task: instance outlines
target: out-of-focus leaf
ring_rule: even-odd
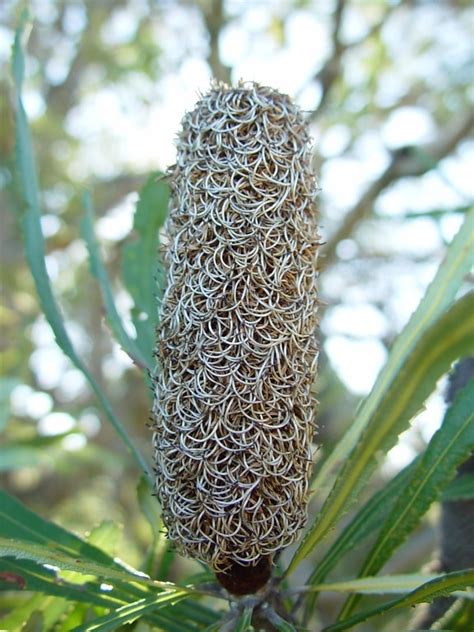
[[[136,461],[140,469],[146,474],[151,486],[153,485],[153,477],[150,469],[143,456],[133,442],[119,420],[115,415],[107,398],[99,385],[77,354],[65,327],[63,318],[53,293],[46,267],[44,238],[41,227],[41,215],[35,162],[28,123],[22,100],[22,86],[24,74],[24,58],[21,42],[23,24],[16,32],[13,49],[13,74],[15,89],[16,111],[15,115],[16,149],[17,168],[26,207],[23,214],[21,223],[27,260],[35,285],[43,312],[54,333],[57,344],[71,361],[83,374],[100,403],[108,419]]]
[[[371,609],[365,610],[345,620],[324,628],[323,632],[337,632],[351,628],[357,624],[375,616],[382,614],[396,608],[406,608],[421,603],[431,602],[435,598],[448,595],[454,592],[464,590],[470,588],[474,585],[474,569],[467,569],[467,570],[450,573],[429,581],[407,595],[397,599],[390,601]]]
[[[87,541],[109,555],[115,555],[119,540],[121,536],[122,530],[121,526],[111,520],[104,520],[98,526],[93,529],[87,538]]]
[[[10,413],[10,396],[14,388],[20,383],[18,379],[7,377],[2,377],[0,380],[0,433],[5,429]]]
[[[136,340],[131,337],[126,331],[117,310],[109,278],[107,272],[100,255],[99,247],[94,230],[94,214],[91,197],[87,192],[83,197],[83,204],[85,211],[84,216],[81,222],[81,234],[87,246],[91,271],[96,278],[99,284],[105,308],[106,319],[115,338],[124,351],[130,356],[137,366],[150,369],[152,368],[148,361],[144,356],[141,351]]]
[[[442,502],[461,501],[474,499],[474,473],[466,473],[452,481],[445,489],[441,497]]]
[[[11,471],[25,467],[29,467],[36,466],[48,460],[47,454],[37,449],[26,446],[7,445],[7,446],[0,447],[0,472],[5,471]]]
[[[404,213],[402,217],[408,219],[413,219],[430,217],[435,219],[443,217],[450,214],[465,214],[472,210],[472,203],[467,205],[458,206],[451,208],[437,208],[427,211],[421,212],[411,211]]]
[[[165,536],[164,525],[162,520],[160,508],[156,498],[152,496],[144,478],[142,476],[137,487],[137,495],[140,508],[150,525],[152,534],[152,539],[143,565],[141,569],[152,577],[161,580],[166,580],[172,562],[174,558],[174,553],[170,547],[170,542]]]
[[[293,571],[297,566],[327,534],[355,500],[362,487],[376,468],[377,462],[376,455],[381,452],[387,452],[395,443],[399,434],[406,428],[410,420],[419,410],[425,400],[433,390],[438,379],[447,371],[454,360],[474,352],[474,337],[472,333],[472,315],[474,311],[474,293],[470,293],[462,298],[425,331],[381,399],[378,407],[372,414],[364,432],[340,472],[333,488],[316,519],[297,550],[287,570],[287,574]]]
[[[153,351],[155,340],[155,329],[158,318],[158,301],[162,292],[163,280],[163,272],[158,258],[159,232],[165,221],[168,211],[169,189],[167,184],[161,173],[152,173],[142,188],[135,212],[133,228],[136,236],[136,240],[126,245],[123,252],[122,276],[125,284],[133,299],[132,320],[137,332],[137,342],[149,366],[153,366]]]

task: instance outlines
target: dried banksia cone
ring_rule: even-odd
[[[164,259],[168,286],[163,299],[156,355],[160,365],[155,379],[154,440],[156,455],[156,488],[168,534],[180,552],[210,564],[222,584],[235,594],[257,591],[269,578],[273,554],[294,541],[305,523],[315,408],[311,388],[316,374],[316,258],[318,243],[314,201],[316,185],[312,170],[307,128],[299,109],[286,96],[255,84],[230,88],[219,83],[184,117],[177,145],[177,163],[170,171],[172,194]]]

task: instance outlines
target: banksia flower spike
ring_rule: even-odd
[[[169,537],[181,553],[208,563],[225,586],[233,593],[254,592],[268,580],[273,554],[294,541],[305,522],[314,429],[315,402],[311,390],[316,371],[316,258],[318,243],[314,201],[316,185],[312,170],[307,127],[299,110],[287,97],[272,89],[253,84],[231,88],[219,83],[184,117],[177,145],[177,164],[170,170],[172,194],[164,259],[167,277],[156,351],[159,367],[155,380],[154,435],[158,495]]]

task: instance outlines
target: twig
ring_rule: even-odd
[[[227,21],[224,14],[223,0],[213,0],[202,7],[204,21],[209,35],[209,53],[207,59],[215,79],[230,84],[231,80],[231,73],[230,68],[222,63],[219,52],[219,35],[223,27]]]
[[[346,52],[361,45],[379,32],[392,12],[397,9],[407,1],[401,0],[398,5],[390,5],[384,13],[378,22],[372,25],[369,30],[363,37],[356,41],[344,44],[340,38],[340,33],[344,11],[346,4],[346,0],[338,0],[336,6],[334,13],[334,19],[332,33],[332,46],[333,52],[313,79],[321,84],[321,96],[320,101],[316,109],[311,113],[310,120],[314,120],[320,115],[327,105],[329,96],[333,86],[341,73],[342,63],[343,58]]]
[[[335,259],[337,246],[340,241],[350,236],[356,226],[365,217],[371,213],[375,201],[380,193],[391,184],[400,178],[420,176],[435,167],[439,161],[452,152],[463,138],[468,135],[474,125],[474,111],[469,111],[458,117],[436,141],[416,147],[404,147],[392,153],[392,158],[390,163],[377,180],[371,183],[356,205],[348,212],[342,225],[328,241],[323,254],[322,266],[329,266]]]

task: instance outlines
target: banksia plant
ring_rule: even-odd
[[[312,171],[308,131],[302,114],[289,98],[272,89],[253,84],[231,88],[219,83],[184,117],[177,145],[177,163],[170,171],[172,194],[164,252],[167,286],[162,302],[156,354],[158,361],[153,412],[157,492],[169,537],[180,553],[208,563],[224,586],[236,594],[254,592],[267,582],[275,553],[295,540],[305,522],[315,420],[315,400],[312,393],[317,357],[316,329],[317,323],[316,260],[318,245],[315,205],[316,182]]]

